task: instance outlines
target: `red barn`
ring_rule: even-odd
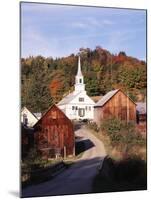
[[[99,125],[103,119],[107,119],[113,117],[126,121],[132,121],[136,122],[136,105],[134,101],[130,98],[123,92],[119,89],[117,89],[109,92],[105,95],[98,101],[94,107],[94,121]]]
[[[34,126],[35,130],[35,144],[38,150],[40,150],[43,156],[50,157],[55,157],[60,156],[65,157],[69,155],[73,155],[74,153],[74,134],[73,125],[72,123],[67,117],[56,105],[52,105],[48,110],[42,117]]]

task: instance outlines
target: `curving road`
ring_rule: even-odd
[[[77,136],[83,140],[85,144],[86,149],[81,158],[76,161],[71,167],[63,172],[57,176],[52,180],[36,185],[30,186],[26,188],[22,191],[22,197],[41,196],[61,195],[70,194],[78,194],[91,193],[92,191],[92,185],[93,179],[96,174],[98,170],[102,166],[103,160],[106,155],[106,154],[103,143],[99,140],[88,130],[83,126],[75,132],[76,136]]]

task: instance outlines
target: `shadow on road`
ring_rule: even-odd
[[[125,159],[118,161],[116,161],[108,157],[107,156],[104,160],[102,168],[99,172],[94,179],[93,184],[93,191],[97,193],[104,192],[113,192],[126,191],[145,190],[147,189],[147,167],[145,161],[144,161],[139,158],[131,158]]]
[[[76,156],[81,153],[95,146],[93,142],[91,140],[87,139],[81,141],[79,141],[75,143],[75,154]]]
[[[103,157],[94,157],[96,158],[81,160],[77,161],[77,162],[57,176],[52,179],[36,185],[32,185],[22,189],[22,193],[21,197],[25,198],[26,197],[35,197],[48,196],[65,195],[84,194],[93,193],[92,189],[92,185],[94,177],[95,177],[98,172],[98,169],[103,159]]]

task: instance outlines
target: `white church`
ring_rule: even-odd
[[[84,78],[82,74],[81,69],[80,56],[78,59],[78,69],[77,74],[75,78],[75,82],[74,91],[62,99],[57,105],[66,115],[69,119],[73,119],[77,120],[82,119],[87,119],[92,120],[94,117],[94,107],[95,103],[94,102],[87,94],[85,89]]]

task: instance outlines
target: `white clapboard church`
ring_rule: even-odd
[[[58,107],[64,112],[69,119],[74,119],[78,120],[81,119],[85,119],[92,120],[94,116],[94,102],[87,94],[85,89],[84,78],[82,74],[81,69],[80,56],[78,59],[78,70],[77,74],[75,78],[75,87],[73,92],[69,94],[65,97],[58,103]]]

